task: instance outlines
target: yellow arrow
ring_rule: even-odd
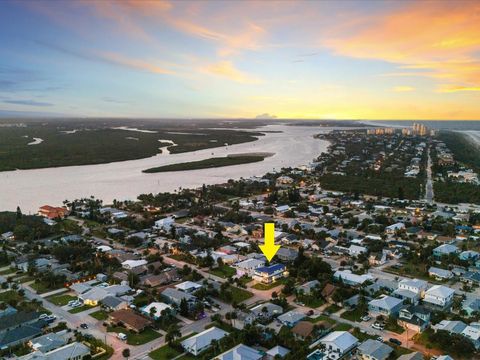
[[[274,240],[274,223],[265,223],[264,226],[264,240],[265,244],[259,246],[263,253],[269,262],[272,258],[273,258],[281,246],[279,245],[275,245]]]

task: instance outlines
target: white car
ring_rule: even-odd
[[[123,333],[118,333],[117,336],[120,340],[125,341],[127,340],[127,335]]]
[[[372,328],[379,330],[384,330],[384,326],[383,325],[378,323],[374,323],[373,325],[372,323]]]

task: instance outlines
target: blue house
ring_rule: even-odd
[[[254,272],[253,279],[263,283],[268,284],[272,283],[282,278],[286,275],[286,269],[285,265],[281,264],[273,264],[273,265],[257,268]]]

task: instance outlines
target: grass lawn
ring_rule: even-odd
[[[338,312],[341,308],[335,304],[331,304],[331,305],[327,307],[324,311],[329,314],[332,314]]]
[[[223,265],[223,266],[215,268],[209,271],[212,274],[222,278],[227,278],[235,275],[236,274],[236,270],[233,268],[227,265]]]
[[[0,301],[3,302],[17,301],[17,302],[22,300],[22,296],[20,296],[17,292],[13,290],[8,290],[10,291],[1,292],[0,295]]]
[[[257,283],[251,287],[257,290],[269,290],[276,287],[284,284],[285,283],[285,279],[280,279],[280,280],[269,284]]]
[[[340,323],[334,327],[333,330],[334,331],[348,331],[353,328],[352,327],[351,325],[343,323]]]
[[[238,279],[239,283],[243,285],[244,286],[246,286],[250,281],[251,283],[252,279],[251,277],[243,276],[242,277]]]
[[[220,293],[219,298],[224,301],[227,302],[232,303],[236,302],[237,304],[250,298],[254,295],[249,291],[238,288],[234,286],[230,286],[227,291],[232,293],[232,295],[231,299],[224,296]]]
[[[138,334],[130,331],[122,327],[107,327],[107,332],[123,333],[127,335],[127,345],[142,345],[154,340],[162,336],[161,334],[157,332],[150,328],[147,329]]]
[[[365,311],[362,309],[357,307],[357,308],[345,312],[341,314],[341,318],[347,319],[348,320],[357,322],[361,322],[361,318],[365,315]]]
[[[170,257],[172,259],[196,265],[195,258],[192,256],[188,254],[178,253],[180,254],[171,255],[167,256]]]
[[[37,294],[41,294],[46,293],[51,291],[56,290],[62,287],[62,285],[57,286],[59,287],[54,288],[50,288],[46,286],[47,285],[41,282],[35,282],[29,285],[29,286],[36,291]]]
[[[180,355],[181,353],[168,345],[165,345],[149,353],[149,357],[154,360],[169,360],[174,358]]]
[[[356,337],[361,342],[366,341],[364,340],[372,339],[376,340],[377,338],[377,336],[368,334],[368,333],[360,331],[360,329],[358,328],[354,328],[353,332],[352,330],[352,335]]]
[[[95,307],[96,306],[85,305],[69,310],[69,313],[75,314],[78,313],[88,310]]]
[[[46,300],[47,300],[55,305],[59,306],[63,306],[69,304],[67,303],[71,301],[77,299],[77,297],[70,295],[63,294],[59,295],[54,295],[46,298]]]
[[[317,308],[323,305],[326,302],[321,298],[316,298],[310,297],[308,298],[303,300],[297,299],[301,301],[299,302],[303,302],[306,306],[313,308]]]
[[[107,312],[103,310],[101,310],[88,314],[92,317],[98,320],[102,321],[107,319],[108,318],[108,314]]]
[[[319,315],[318,317],[312,318],[308,317],[306,320],[310,322],[315,324],[316,323],[320,321],[325,321],[333,325],[336,324],[335,320],[332,319],[328,317],[323,315]]]
[[[410,263],[406,263],[402,263],[401,266],[396,266],[388,267],[384,269],[387,272],[404,276],[421,279],[429,281],[433,280],[428,276],[428,266],[430,265],[424,264]]]
[[[388,320],[385,325],[385,330],[391,331],[396,333],[398,334],[402,334],[405,330],[404,328],[399,325],[394,323],[390,323]]]
[[[36,280],[35,279],[35,277],[28,276],[24,276],[16,279],[15,280],[22,284],[25,283],[32,281]]]

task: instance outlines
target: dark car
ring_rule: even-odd
[[[396,345],[400,346],[403,343],[399,340],[394,338],[390,338],[389,341],[390,342]]]
[[[88,329],[88,325],[84,323],[83,323],[79,325],[81,326],[80,327],[83,329]]]

